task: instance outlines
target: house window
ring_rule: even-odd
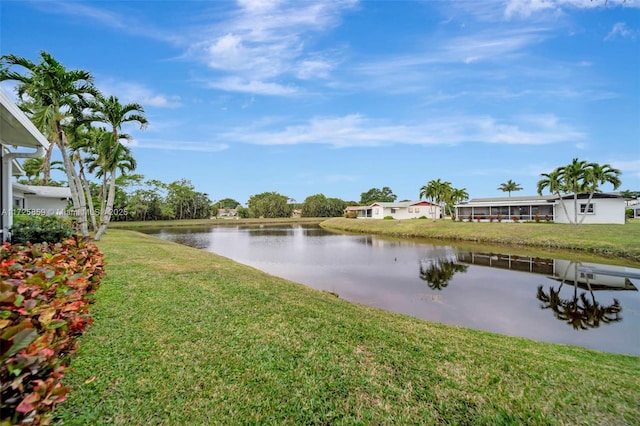
[[[580,204],[580,213],[583,214],[586,212],[588,214],[594,214],[595,209],[593,203],[588,204],[588,209],[586,203],[582,204]]]
[[[379,214],[379,209],[377,208],[375,209],[374,210],[374,214],[377,215]]]
[[[409,207],[408,209],[408,213],[413,213],[413,208]]]
[[[420,210],[417,206],[414,211],[415,213],[419,213],[420,211]]]
[[[398,209],[396,208],[392,208],[390,209],[392,214],[396,213]]]

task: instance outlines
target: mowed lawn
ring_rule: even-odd
[[[347,302],[332,295],[277,278],[213,254],[167,242],[132,231],[110,230],[99,244],[106,256],[107,272],[92,309],[95,322],[81,339],[79,350],[64,381],[72,390],[67,401],[58,408],[56,416],[66,424],[177,425],[246,424],[589,424],[626,425],[640,423],[640,358],[510,337],[437,324]]]

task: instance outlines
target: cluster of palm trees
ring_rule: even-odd
[[[14,55],[0,56],[0,81],[11,80],[17,82],[16,89],[20,106],[29,116],[38,129],[47,137],[51,144],[42,164],[43,180],[45,184],[50,178],[52,149],[57,146],[61,154],[63,166],[67,176],[73,204],[73,215],[83,236],[89,236],[89,222],[95,233],[95,239],[99,240],[106,229],[111,217],[116,189],[117,173],[135,169],[136,163],[129,148],[121,142],[131,139],[129,135],[122,132],[123,123],[136,122],[143,128],[147,125],[143,107],[135,103],[122,105],[116,96],[105,97],[95,86],[93,76],[85,70],[68,70],[48,53],[43,51],[40,55],[40,63],[35,63],[25,58]],[[86,172],[92,173],[103,182],[100,197],[100,212],[95,212]]]
[[[453,187],[451,183],[447,181],[442,182],[440,178],[436,180],[432,180],[420,188],[419,197],[420,199],[424,198],[431,201],[440,206],[445,215],[454,213],[453,212],[454,205],[468,199],[469,196],[465,188],[458,189]],[[433,220],[436,221],[436,213],[434,208],[433,213]]]
[[[541,174],[542,178],[537,184],[538,194],[542,195],[542,193],[546,188],[551,193],[559,197],[568,194],[573,194],[574,206],[573,219],[569,215],[565,203],[561,202],[565,214],[571,223],[576,225],[581,224],[585,218],[594,195],[596,192],[600,192],[600,185],[610,183],[615,191],[622,184],[620,179],[621,171],[612,167],[608,164],[601,165],[597,163],[590,163],[574,158],[570,164],[560,167],[549,173]],[[589,194],[587,202],[580,221],[578,221],[578,194]]]

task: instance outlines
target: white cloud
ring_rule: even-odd
[[[292,90],[280,90],[286,86],[274,81],[289,78],[295,78],[304,80],[312,78],[327,78],[333,67],[332,62],[322,58],[321,52],[313,52],[309,46],[313,34],[325,31],[338,25],[341,13],[357,4],[352,0],[318,0],[305,2],[243,0],[238,2],[239,8],[229,19],[213,25],[209,30],[194,36],[194,40],[186,55],[201,60],[218,73],[210,82],[210,86],[224,90],[246,92],[271,95],[290,95]]]
[[[246,80],[240,77],[227,77],[209,83],[207,87],[228,91],[264,95],[288,96],[295,95],[298,91],[296,87],[282,85],[277,83],[267,82],[256,80]]]
[[[228,144],[196,141],[184,141],[172,139],[173,140],[145,139],[135,139],[130,144],[131,147],[141,149],[154,149],[161,150],[184,151],[209,152],[218,152],[223,151],[229,148]]]
[[[585,138],[584,133],[563,122],[553,115],[536,115],[517,117],[510,120],[501,120],[488,116],[466,116],[431,118],[427,124],[417,125],[389,125],[379,120],[370,119],[358,114],[352,114],[339,117],[315,117],[304,123],[285,127],[281,130],[252,130],[244,128],[223,134],[222,138],[230,142],[240,142],[263,145],[322,144],[338,147],[358,147],[387,146],[397,144],[414,144],[418,145],[476,143],[538,145],[579,141]]]
[[[116,81],[111,79],[107,79],[101,81],[97,84],[100,90],[106,95],[113,95],[117,96],[122,104],[131,103],[136,103],[140,104],[145,108],[150,106],[162,108],[176,108],[182,106],[180,97],[176,95],[171,96],[155,92],[146,86],[133,82]]]
[[[567,9],[575,8],[580,9],[591,9],[605,7],[614,7],[618,6],[627,7],[640,7],[640,2],[632,0],[509,0],[506,4],[504,12],[505,18],[510,19],[515,17],[528,18],[546,11],[552,12],[554,15],[561,14]]]
[[[628,38],[632,40],[636,40],[640,33],[640,31],[631,29],[627,27],[626,23],[620,22],[614,25],[612,29],[606,37],[605,40],[611,40],[617,38]]]
[[[635,160],[625,160],[617,161],[615,160],[610,163],[612,167],[616,168],[622,171],[623,175],[629,175],[637,177],[640,177],[640,159]]]

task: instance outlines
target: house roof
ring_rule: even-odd
[[[559,197],[555,195],[549,195],[543,196],[535,195],[533,196],[523,196],[501,197],[479,198],[474,198],[466,202],[458,204],[456,205],[461,207],[473,205],[494,205],[498,204],[511,205],[522,205],[535,204],[554,203]],[[623,198],[619,193],[595,193],[592,199],[613,198]],[[578,194],[578,199],[589,199],[589,193]],[[573,194],[565,195],[561,199],[573,199]]]
[[[71,192],[69,187],[41,186],[30,185],[26,185],[18,183],[13,183],[13,189],[21,191],[26,195],[34,195],[45,198],[50,198],[71,199]]]
[[[33,124],[30,120],[7,95],[0,87],[0,143],[3,145],[35,148],[41,146],[45,148],[49,148],[49,143],[45,137]]]
[[[385,208],[405,208],[417,205],[430,205],[437,206],[439,205],[423,200],[418,201],[414,201],[394,202],[376,202],[372,204],[368,207],[379,206]]]

